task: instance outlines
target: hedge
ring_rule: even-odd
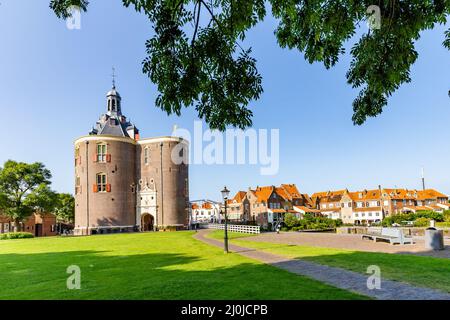
[[[324,217],[315,217],[309,214],[304,215],[303,219],[299,219],[295,217],[295,215],[289,213],[285,215],[284,224],[286,230],[291,230],[295,231],[304,230],[319,230],[334,229],[337,227],[342,226],[342,220],[339,219],[335,220]]]
[[[30,233],[26,232],[12,232],[8,233],[0,234],[0,240],[18,239],[33,238],[34,238],[34,235]]]
[[[390,226],[395,223],[401,225],[405,221],[413,221],[415,226],[426,226],[426,220],[429,223],[430,220],[435,220],[436,222],[440,222],[444,221],[444,214],[431,211],[420,211],[415,213],[401,214],[397,214],[387,217],[382,221],[382,225],[386,227]]]

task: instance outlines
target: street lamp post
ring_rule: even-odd
[[[229,194],[229,191],[226,186],[225,186],[223,190],[221,191],[224,202],[225,207],[224,208],[225,227],[224,238],[224,252],[226,253],[230,252],[228,250],[228,242],[227,217],[227,202]]]

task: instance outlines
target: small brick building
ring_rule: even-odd
[[[36,214],[38,213],[32,215],[25,221],[21,223],[21,231],[26,232],[32,233],[35,237],[48,236],[56,236],[56,217],[52,214]],[[14,220],[4,215],[0,215],[0,233],[6,233],[14,231]]]

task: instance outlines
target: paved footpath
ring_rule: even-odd
[[[450,259],[450,239],[445,241],[446,249],[437,251],[424,249],[424,239],[415,237],[414,240],[415,244],[401,245],[391,245],[385,242],[376,242],[367,240],[361,241],[361,235],[351,234],[320,233],[300,232],[281,232],[278,234],[274,232],[267,232],[248,238],[242,238],[243,241],[260,242],[266,242],[284,244],[309,246],[327,248],[347,249],[356,251],[389,253],[406,254],[410,254]]]
[[[327,266],[303,260],[296,259],[292,259],[250,248],[243,247],[230,244],[229,249],[234,252],[246,257],[257,260],[302,276],[306,276],[327,284],[343,289],[361,294],[375,299],[388,300],[450,300],[450,294],[437,290],[413,286],[405,283],[381,279],[381,289],[368,290],[367,285],[367,279],[369,275],[366,275],[334,267]],[[223,242],[205,237],[211,230],[205,230],[200,230],[194,237],[199,240],[211,245],[217,246],[223,248]]]

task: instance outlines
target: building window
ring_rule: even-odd
[[[97,147],[97,161],[100,162],[106,162],[107,160],[107,145],[105,144],[98,144]]]
[[[80,165],[81,163],[80,151],[80,147],[78,145],[75,149],[75,166]]]
[[[144,150],[144,164],[147,165],[149,164],[149,149],[147,146]]]
[[[105,173],[98,173],[96,179],[96,184],[97,188],[96,191],[99,192],[107,192],[107,178]]]
[[[80,178],[78,175],[75,180],[75,194],[80,194],[81,192],[81,185]]]

